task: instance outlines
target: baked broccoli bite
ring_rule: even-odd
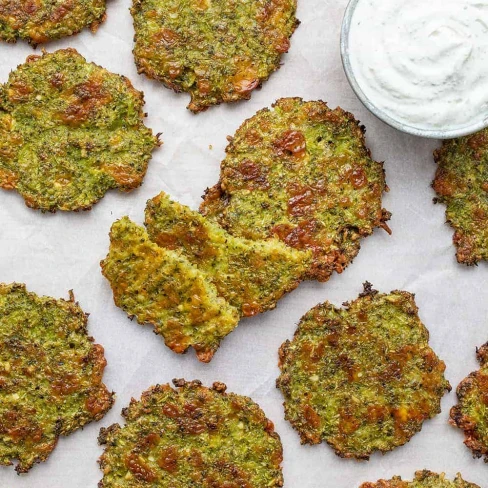
[[[193,346],[200,361],[207,362],[211,360],[222,339],[237,326],[239,319],[239,312],[219,296],[214,285],[205,279],[204,275],[183,256],[173,251],[162,248],[150,241],[145,229],[132,222],[127,216],[112,225],[110,236],[110,248],[107,257],[101,262],[102,272],[109,282],[113,292],[115,304],[126,312],[131,318],[135,317],[140,324],[152,324],[156,334],[160,334],[168,347],[177,353],[183,353]]]
[[[176,390],[168,384],[153,387],[143,393],[140,401],[132,400],[129,406],[122,412],[126,422],[123,428],[117,424],[102,430],[98,441],[106,446],[100,461],[103,477],[98,488],[127,488],[158,487],[162,488],[185,487],[204,488],[208,487],[245,488],[281,487],[283,483],[281,467],[282,449],[280,439],[271,422],[257,404],[247,397],[225,392],[226,385],[215,382],[211,388],[203,387],[199,381],[173,380]]]
[[[54,449],[60,436],[67,435],[93,421],[101,419],[113,404],[113,396],[101,381],[106,363],[102,346],[95,344],[87,331],[87,316],[75,302],[72,293],[69,301],[47,297],[41,297],[27,291],[24,284],[0,284],[0,465],[10,465],[17,461],[16,469],[17,473],[25,473],[36,463],[45,461]]]
[[[231,102],[250,98],[252,91],[260,86],[279,67],[282,54],[288,51],[291,37],[298,24],[295,14],[297,0],[254,0],[249,2],[232,0],[133,0],[132,12],[135,34],[134,58],[139,72],[160,81],[167,87],[177,92],[188,92],[192,98],[188,108],[195,113],[222,102]]]
[[[53,212],[57,210],[73,211],[89,209],[111,189],[117,188],[123,191],[129,191],[141,185],[152,151],[158,144],[158,139],[143,123],[143,94],[133,88],[128,78],[112,73],[86,60],[73,49],[66,49],[38,56],[29,56],[26,62],[10,74],[8,82],[0,87],[0,187],[18,191],[29,207]]]
[[[451,409],[450,416],[450,423],[458,427],[464,431],[466,438],[464,442],[467,447],[472,450],[474,457],[484,457],[486,462],[488,462],[488,342],[477,350],[477,358],[480,364],[480,369],[469,374],[457,387],[458,404]]]
[[[292,248],[313,251],[313,260],[309,272],[310,278],[326,281],[334,271],[341,272],[356,256],[360,248],[360,239],[371,234],[376,226],[389,230],[386,224],[390,214],[382,208],[382,194],[387,189],[382,163],[373,161],[365,144],[364,130],[352,115],[339,108],[332,110],[322,101],[305,102],[299,98],[285,98],[277,101],[271,110],[264,109],[242,124],[226,149],[226,157],[222,163],[219,183],[205,193],[201,209],[202,214],[217,221],[231,234],[250,239],[279,238]]]
[[[434,473],[427,470],[415,472],[415,477],[413,481],[403,481],[401,477],[397,476],[389,480],[380,480],[375,483],[363,483],[359,488],[480,488],[478,485],[464,481],[459,473],[457,475],[453,481],[446,479],[444,473],[440,474]]]
[[[162,193],[147,202],[145,222],[150,239],[162,247],[180,252],[206,276],[216,287],[220,296],[237,308],[241,316],[251,316],[275,308],[277,301],[286,293],[296,288],[304,277],[311,259],[311,253],[293,249],[276,239],[257,241],[236,237],[229,234],[216,223],[203,217],[197,212],[170,199],[168,195]]]
[[[106,0],[0,0],[0,39],[7,42],[14,42],[18,39],[23,39],[35,46],[52,40],[76,34],[87,27],[94,33],[106,17]]]
[[[358,299],[344,304],[346,308],[338,308],[327,302],[312,308],[301,320],[292,341],[285,341],[279,352],[281,374],[276,383],[284,395],[285,417],[299,433],[302,443],[317,444],[326,441],[340,457],[366,459],[375,451],[386,452],[404,444],[421,429],[423,422],[439,413],[441,397],[451,388],[444,376],[445,365],[428,345],[429,333],[419,318],[413,295],[404,291],[394,291],[389,294],[381,294],[372,289],[370,284],[366,283],[365,290]]]
[[[438,165],[433,185],[438,197],[433,201],[445,204],[447,221],[455,230],[453,240],[456,250],[457,262],[475,266],[480,260],[488,260],[488,128],[472,135],[456,139],[444,141],[442,147],[434,152],[434,159]]]

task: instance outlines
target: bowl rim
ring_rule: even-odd
[[[466,126],[460,128],[443,130],[435,129],[423,129],[403,123],[395,119],[376,106],[364,93],[358,83],[350,62],[349,51],[349,40],[351,21],[358,3],[364,0],[349,0],[344,15],[341,28],[340,41],[340,50],[343,68],[347,79],[352,89],[363,105],[374,115],[388,125],[402,132],[421,137],[435,139],[447,139],[456,138],[469,135],[488,127],[488,119]]]

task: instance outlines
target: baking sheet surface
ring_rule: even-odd
[[[488,269],[486,264],[470,268],[456,264],[451,229],[445,224],[444,206],[432,204],[433,192],[429,185],[436,169],[431,155],[438,143],[401,134],[372,117],[355,97],[343,73],[339,50],[340,24],[347,0],[299,0],[298,16],[302,23],[294,35],[282,67],[248,102],[212,108],[196,116],[185,109],[189,100],[186,94],[177,95],[136,73],[131,52],[133,32],[128,0],[110,1],[107,21],[94,36],[89,32],[45,46],[50,51],[63,47],[74,47],[89,60],[129,77],[137,88],[145,92],[148,127],[163,134],[164,147],[155,151],[143,187],[129,194],[111,192],[89,212],[45,214],[26,208],[19,194],[0,190],[0,282],[25,282],[31,292],[66,299],[71,288],[83,309],[89,313],[89,331],[105,349],[108,362],[104,381],[116,394],[116,405],[102,421],[61,440],[47,462],[35,466],[27,475],[17,476],[12,468],[0,468],[0,488],[95,488],[101,476],[96,460],[102,452],[96,441],[99,427],[122,421],[120,410],[152,384],[169,382],[173,378],[199,379],[208,385],[217,380],[227,383],[229,391],[251,396],[273,421],[283,441],[285,488],[356,488],[363,482],[399,474],[410,480],[415,470],[426,468],[453,476],[459,470],[467,480],[488,488],[488,466],[473,458],[463,443],[463,433],[447,424],[449,410],[456,400],[454,391],[443,398],[441,415],[425,423],[423,429],[405,446],[383,456],[375,454],[368,463],[339,459],[327,445],[301,446],[298,435],[283,418],[282,396],[275,386],[278,348],[283,341],[291,337],[301,316],[316,303],[327,300],[337,305],[357,297],[366,279],[382,292],[401,288],[415,293],[421,318],[431,332],[431,346],[447,364],[446,376],[454,387],[476,367],[475,348],[488,340]],[[197,209],[203,190],[217,181],[219,164],[224,155],[227,135],[233,134],[243,120],[284,95],[326,100],[332,108],[338,105],[354,113],[367,129],[367,141],[374,158],[384,162],[390,192],[384,197],[384,206],[392,212],[392,237],[380,230],[363,242],[361,252],[350,267],[324,284],[308,282],[283,299],[274,311],[242,321],[238,329],[226,338],[210,365],[199,363],[192,351],[182,357],[170,351],[150,329],[131,322],[113,303],[111,291],[100,272],[99,263],[108,250],[108,232],[112,222],[125,214],[142,224],[145,201],[163,190],[180,201]],[[6,81],[9,72],[34,52],[27,44],[0,45],[0,82]]]

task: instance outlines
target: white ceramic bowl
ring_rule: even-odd
[[[488,120],[484,120],[468,126],[454,129],[438,130],[432,130],[424,129],[405,124],[393,118],[377,107],[363,92],[358,83],[351,65],[349,55],[349,37],[351,21],[355,11],[356,7],[361,0],[350,0],[345,12],[342,24],[340,44],[342,61],[347,78],[354,92],[367,109],[377,117],[392,127],[403,132],[422,137],[437,139],[448,139],[460,137],[474,133],[488,126]]]

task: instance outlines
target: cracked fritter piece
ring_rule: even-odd
[[[379,294],[366,282],[364,291],[357,300],[344,304],[346,308],[337,308],[326,302],[311,309],[301,320],[292,341],[286,341],[280,348],[280,364],[281,374],[276,383],[284,395],[285,417],[299,433],[302,443],[315,444],[326,441],[340,457],[366,459],[375,451],[385,452],[404,444],[422,427],[422,423],[440,412],[440,401],[445,392],[450,390],[449,382],[444,378],[445,365],[428,345],[429,333],[419,319],[413,294],[402,291],[394,291],[389,294]]]
[[[334,270],[340,273],[356,256],[360,248],[360,239],[371,234],[376,226],[389,230],[386,224],[390,214],[381,207],[382,193],[387,189],[382,164],[371,159],[369,150],[365,147],[364,130],[352,115],[339,108],[332,110],[322,101],[305,102],[299,98],[285,98],[277,101],[271,110],[263,109],[241,126],[226,148],[226,157],[221,164],[220,180],[216,186],[207,190],[200,210],[204,216],[215,219],[231,234],[252,239],[262,239],[277,237],[293,248],[312,250],[314,257],[310,272],[310,278],[327,281]]]
[[[35,46],[52,40],[76,34],[87,27],[94,33],[106,17],[106,0],[0,0],[0,39],[9,42],[14,42],[18,39],[23,39]]]
[[[434,152],[434,159],[438,165],[433,183],[433,187],[437,194],[434,203],[440,202],[446,205],[446,215],[447,221],[455,230],[453,241],[456,248],[457,262],[469,265],[475,265],[479,260],[488,260],[488,128],[472,135],[456,139],[444,141],[442,147]]]
[[[73,49],[66,49],[38,56],[29,56],[26,62],[10,74],[8,82],[0,87],[0,187],[19,191],[27,206],[53,212],[57,210],[87,210],[113,188],[129,191],[141,185],[153,149],[159,144],[158,139],[143,123],[143,94],[132,87],[129,80],[88,62]]]
[[[467,447],[472,450],[475,457],[484,457],[486,462],[488,462],[488,342],[476,351],[478,360],[480,364],[480,369],[472,373],[460,383],[457,389],[457,394],[459,402],[456,406],[452,407],[450,414],[450,423],[458,427],[464,431],[466,438],[464,442]]]
[[[36,463],[45,461],[54,449],[60,436],[67,435],[93,421],[101,419],[113,404],[113,396],[101,381],[106,363],[102,346],[95,344],[87,332],[87,316],[74,300],[72,292],[69,301],[47,297],[41,297],[27,291],[24,284],[0,284],[0,465],[10,465],[17,461],[16,472],[25,473]]]
[[[413,481],[403,481],[401,477],[395,477],[390,480],[380,480],[375,483],[368,482],[361,485],[360,488],[480,488],[477,484],[464,481],[459,473],[458,473],[453,481],[446,479],[444,473],[440,474],[434,473],[427,470],[415,472],[415,477]]]
[[[103,476],[98,488],[188,487],[238,488],[274,488],[283,486],[281,466],[282,458],[282,445],[272,423],[257,404],[247,397],[231,393],[225,393],[226,387],[223,383],[214,383],[211,388],[203,387],[200,381],[173,380],[176,390],[168,384],[153,387],[143,393],[140,402],[132,399],[129,407],[121,411],[127,423],[121,428],[117,423],[100,432],[99,442],[106,445],[105,450],[99,461]]]
[[[299,23],[295,17],[296,0],[255,0],[248,2],[233,0],[133,0],[132,12],[135,34],[134,58],[139,72],[160,81],[167,87],[177,92],[187,92],[192,96],[188,108],[195,113],[222,102],[230,102],[250,98],[252,91],[260,86],[279,67],[282,54],[288,51],[292,34]]]
[[[312,253],[292,249],[276,239],[264,241],[254,241],[231,236],[216,223],[205,218],[188,207],[172,200],[163,192],[147,202],[145,223],[150,239],[162,247],[180,252],[201,271],[217,287],[218,293],[232,305],[237,308],[242,316],[251,316],[275,308],[277,301],[286,293],[296,288],[305,275]]]
[[[217,294],[217,290],[213,284],[206,280],[204,275],[183,256],[176,252],[162,248],[150,241],[145,229],[132,222],[127,216],[113,223],[110,233],[110,249],[106,259],[101,262],[102,271],[112,287],[115,304],[122,309],[131,317],[135,317],[140,324],[153,324],[155,333],[163,337],[166,345],[176,353],[184,353],[189,347],[193,347],[200,361],[209,362],[218,348],[221,340],[237,326],[239,319],[238,311]]]

